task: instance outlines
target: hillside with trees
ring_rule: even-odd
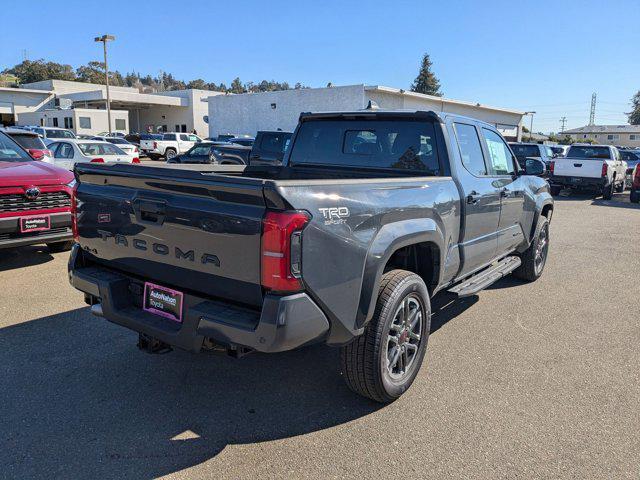
[[[286,82],[278,82],[274,80],[263,80],[259,82],[243,82],[237,76],[228,87],[225,83],[208,82],[200,78],[186,81],[175,78],[171,73],[163,72],[157,76],[145,75],[135,72],[123,74],[117,70],[109,72],[109,85],[133,87],[143,91],[162,91],[179,90],[187,88],[207,90],[230,93],[260,92],[308,88],[297,82],[293,88]],[[0,77],[7,83],[15,85],[36,82],[49,79],[85,82],[99,84],[105,84],[104,62],[92,61],[87,64],[75,68],[70,65],[53,62],[41,59],[36,61],[26,60],[10,68],[3,70]]]

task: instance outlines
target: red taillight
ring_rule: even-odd
[[[157,149],[157,142],[153,142],[153,149]]]
[[[139,149],[136,147],[134,147],[134,153],[139,153]]]
[[[95,158],[91,160],[91,163],[104,163],[104,159],[102,158]]]
[[[602,178],[603,177],[607,176],[608,170],[608,164],[605,162],[603,162],[601,173]]]
[[[76,199],[77,193],[78,183],[76,183],[73,188],[72,192],[71,201],[71,217],[73,237],[76,242],[80,241],[79,240],[78,228],[77,217],[77,197]]]
[[[34,149],[28,149],[28,154],[29,152],[30,156],[36,160],[39,160],[43,158],[48,150]]]
[[[635,171],[633,179],[633,187],[637,189],[640,188],[640,163],[639,165],[635,167]]]
[[[53,152],[51,150],[47,149],[42,151],[45,153],[43,154],[49,157],[53,157]]]
[[[263,287],[268,290],[282,292],[298,291],[302,289],[301,274],[301,251],[302,231],[310,218],[306,212],[285,212],[267,211],[262,223],[261,272],[261,282]]]
[[[555,162],[551,161],[553,162],[550,162],[548,168],[550,176],[551,175],[555,174],[554,173]]]
[[[135,157],[132,159],[132,163],[135,164],[140,164],[140,159],[137,157]]]

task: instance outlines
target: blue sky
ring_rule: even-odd
[[[317,86],[364,83],[408,88],[416,75],[422,53],[429,52],[446,97],[538,112],[534,119],[534,130],[559,131],[559,117],[567,116],[567,128],[587,124],[592,92],[598,92],[597,123],[625,123],[631,96],[640,89],[640,0],[578,1],[393,1],[349,2],[345,0],[212,2],[190,0],[142,2],[113,0],[106,2],[66,0],[59,2],[8,2],[1,8],[0,51],[0,70],[22,61],[25,50],[29,59],[44,58],[75,66],[101,58],[100,45],[92,42],[95,35],[109,32],[118,38],[110,46],[110,68],[156,75],[162,69],[183,80],[197,78],[229,84],[236,75],[246,82],[267,79]]]

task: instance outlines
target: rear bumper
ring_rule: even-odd
[[[608,180],[606,177],[602,178],[581,177],[561,176],[551,176],[548,180],[550,184],[560,186],[573,188],[598,189],[604,188],[607,184]]]
[[[19,217],[0,218],[0,249],[47,243],[52,243],[68,241],[73,239],[71,227],[71,213],[57,213],[55,214],[50,214],[50,229],[48,230],[29,233],[20,233],[19,221]],[[26,217],[29,212],[24,212]]]
[[[279,352],[288,350],[323,339],[329,331],[329,322],[318,306],[304,292],[286,296],[266,295],[261,312],[226,303],[216,301],[184,292],[184,308],[182,324],[155,315],[142,309],[142,286],[145,281],[98,266],[83,266],[82,253],[78,245],[74,245],[69,262],[69,279],[72,286],[93,297],[93,301],[100,303],[103,316],[109,321],[155,338],[167,344],[188,351],[199,352],[206,338],[218,344],[247,347],[262,352]]]

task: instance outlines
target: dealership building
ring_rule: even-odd
[[[383,109],[402,109],[443,111],[474,117],[496,126],[508,140],[519,140],[521,136],[521,124],[523,112],[412,92],[384,86],[359,85],[312,88],[235,95],[203,90],[191,89],[142,94],[136,87],[110,87],[111,111],[111,130],[124,133],[169,131],[190,132],[194,130],[201,136],[215,137],[220,134],[255,135],[258,130],[276,130],[293,131],[301,112],[314,111],[352,111],[364,109],[371,100]],[[17,88],[0,87],[0,124],[5,126],[18,125],[34,125],[67,128],[79,134],[95,134],[109,130],[106,106],[107,95],[105,85],[59,80],[47,80],[25,84]]]
[[[33,125],[68,128],[79,134],[96,134],[108,130],[108,120],[106,108],[106,89],[104,85],[70,81],[46,80],[39,82],[24,84],[17,88],[0,88],[0,124],[5,126],[18,125]],[[217,92],[191,89],[153,93],[140,93],[137,88],[113,86],[109,88],[111,103],[111,130],[126,133],[132,132],[173,131],[190,132],[194,130],[198,133],[206,136],[208,129],[206,122],[208,97],[215,96]]]
[[[208,100],[209,137],[215,137],[220,134],[255,135],[258,130],[275,130],[292,131],[297,124],[300,112],[317,111],[354,111],[364,109],[371,100],[382,109],[401,109],[442,111],[464,115],[479,119],[496,126],[508,140],[520,141],[523,112],[412,92],[400,89],[382,86],[352,85],[323,88],[315,88],[233,95],[229,94],[210,96]]]

